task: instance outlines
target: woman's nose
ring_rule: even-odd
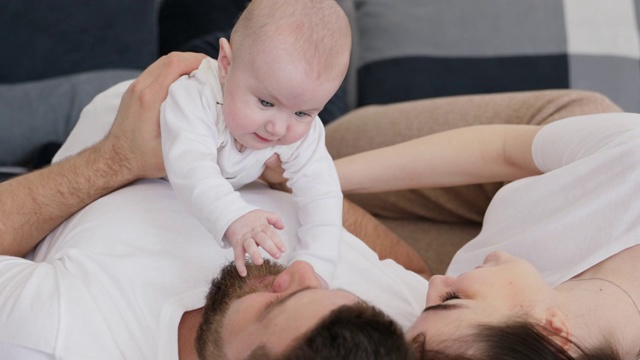
[[[277,276],[272,285],[272,291],[277,292],[291,292],[306,288],[326,288],[326,284],[316,273],[313,268],[309,263],[302,261],[295,261],[290,266]]]
[[[435,305],[441,303],[441,298],[446,292],[450,291],[451,287],[455,280],[455,278],[451,276],[437,275],[433,275],[429,280],[429,287],[427,293],[426,302],[426,306],[430,306]]]

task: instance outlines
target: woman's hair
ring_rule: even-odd
[[[606,341],[601,345],[591,349],[587,349],[571,340],[571,344],[578,355],[574,356],[548,336],[548,331],[543,327],[527,321],[517,320],[512,322],[490,325],[478,325],[473,333],[461,339],[449,340],[432,348],[423,334],[416,336],[412,341],[420,359],[439,360],[478,360],[482,359],[501,360],[618,360],[622,359],[619,353],[611,343]]]

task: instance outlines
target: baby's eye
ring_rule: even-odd
[[[263,107],[272,107],[274,106],[273,103],[270,102],[262,99],[259,99],[260,103]]]
[[[449,300],[460,299],[459,295],[455,292],[451,291],[448,291],[440,297],[441,302],[443,303],[449,301]]]
[[[302,118],[310,116],[310,114],[300,111],[296,112],[295,111],[295,116],[299,118]]]

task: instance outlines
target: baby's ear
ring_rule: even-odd
[[[219,46],[220,50],[219,49],[218,64],[218,70],[221,83],[223,83],[226,78],[228,74],[229,68],[231,64],[232,53],[231,46],[228,40],[224,38],[220,38],[219,42]]]
[[[570,331],[568,323],[563,313],[556,309],[557,308],[547,309],[545,316],[544,323],[544,328],[550,333],[551,337],[555,342],[566,350],[569,351],[571,343],[570,340]]]

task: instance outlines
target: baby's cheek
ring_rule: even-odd
[[[305,137],[308,133],[310,129],[310,126],[298,126],[293,129],[291,129],[287,133],[286,137],[287,137],[288,144],[291,144],[296,142],[300,140]]]

